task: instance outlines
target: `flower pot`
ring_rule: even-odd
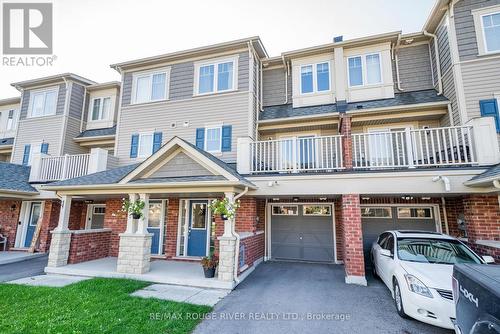
[[[221,214],[221,217],[223,221],[224,221],[228,220],[227,216],[223,214]]]
[[[132,213],[132,218],[135,219],[140,219],[141,217],[141,215],[136,213]]]
[[[215,270],[216,268],[214,267],[212,268],[203,268],[204,272],[205,279],[206,278],[213,278],[215,275]]]

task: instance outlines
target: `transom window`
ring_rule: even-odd
[[[205,63],[197,65],[197,89],[196,94],[200,95],[235,90],[236,72],[236,59],[227,59],[211,63]]]
[[[57,100],[58,90],[57,88],[47,89],[47,90],[31,92],[29,113],[30,117],[40,117],[44,116],[55,115],[56,113]]]
[[[94,98],[92,104],[92,109],[91,120],[94,121],[101,120],[105,120],[109,118],[111,105],[111,98],[109,97],[102,97],[98,98]]]
[[[134,103],[144,103],[165,100],[167,99],[167,78],[168,70],[163,70],[165,71],[152,72],[140,74],[136,74],[134,77]]]
[[[139,135],[138,152],[138,156],[141,157],[147,157],[151,155],[153,146],[153,133],[143,133]]]
[[[382,78],[381,57],[379,53],[372,54],[368,54],[359,56],[348,57],[348,66],[349,86],[352,87],[367,85],[379,84],[382,83]]]
[[[485,43],[486,52],[493,52],[500,51],[500,12],[482,16],[483,31]]]
[[[326,91],[330,91],[330,67],[328,62],[323,62],[323,63],[304,65],[300,67],[301,94],[305,94]]]
[[[303,205],[303,215],[306,216],[331,216],[331,206],[329,205]]]
[[[398,208],[398,218],[417,218],[424,219],[431,218],[433,217],[432,212],[432,208],[428,207],[402,207]]]
[[[391,218],[392,215],[390,207],[362,207],[361,210],[361,216],[367,218]]]
[[[208,152],[219,152],[221,151],[222,139],[222,128],[220,127],[214,127],[210,128],[206,128],[205,131],[206,131],[205,138],[206,138],[205,145],[205,150]]]
[[[273,205],[272,208],[272,215],[291,215],[295,216],[298,215],[298,206],[296,205]]]

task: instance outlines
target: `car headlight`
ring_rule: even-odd
[[[421,295],[426,297],[433,298],[433,297],[430,291],[427,286],[414,276],[406,273],[405,277],[409,290],[413,292]]]

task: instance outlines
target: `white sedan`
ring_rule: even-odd
[[[493,258],[486,256],[481,258],[462,242],[452,237],[439,233],[419,231],[388,231],[381,234],[373,245],[371,251],[372,264],[374,276],[379,276],[392,293],[398,314],[402,317],[411,317],[420,321],[441,327],[450,329],[454,329],[452,321],[455,317],[455,307],[452,294],[452,281],[453,263],[487,263],[494,262]]]

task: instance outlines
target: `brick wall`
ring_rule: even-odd
[[[240,207],[237,212],[235,222],[235,226],[236,232],[255,232],[257,229],[257,199],[253,197],[241,197],[240,200]]]
[[[109,228],[112,230],[110,234],[109,243],[109,256],[117,257],[119,248],[119,234],[125,232],[127,223],[127,217],[126,213],[121,211],[122,203],[122,199],[110,199],[105,202],[106,204],[106,209],[104,219],[104,228]]]
[[[264,242],[265,238],[264,233],[255,234],[247,237],[240,240],[240,247],[245,246],[245,261],[244,263],[250,267],[254,264],[254,262],[258,260],[264,256]]]
[[[72,202],[69,219],[69,229],[72,230],[76,230],[85,229],[87,206],[84,201],[72,201]]]
[[[344,262],[346,275],[351,276],[364,276],[365,274],[363,251],[362,230],[361,220],[360,199],[358,194],[349,194],[347,195],[342,195],[341,204],[341,218],[343,246]]]
[[[39,242],[37,250],[41,252],[46,252],[50,249],[51,235],[50,231],[57,227],[58,223],[61,204],[59,200],[46,200],[44,206],[43,211],[42,222],[41,220],[42,226],[40,232],[39,238]]]
[[[68,262],[70,264],[83,262],[103,258],[109,256],[111,232],[110,230],[105,232],[96,232],[77,234],[72,234]]]
[[[472,243],[476,240],[491,240],[500,241],[500,213],[498,199],[497,195],[469,195],[464,197],[463,202],[468,240]]]
[[[15,244],[16,233],[17,231],[18,223],[20,219],[19,214],[20,216],[21,201],[14,201],[6,200],[4,201],[0,201],[0,232],[3,236],[7,237],[7,245],[6,249],[13,248]]]
[[[170,198],[168,201],[168,205],[166,218],[165,229],[166,232],[164,242],[164,252],[166,258],[171,258],[176,256],[177,243],[179,211],[179,198]]]
[[[353,165],[352,145],[351,128],[351,117],[341,113],[340,122],[340,133],[343,137],[342,138],[342,147],[344,167],[347,169],[352,169]]]
[[[259,219],[258,223],[257,221],[256,229],[257,231],[261,231],[265,230],[266,220],[266,203],[265,199],[257,199],[257,216]]]

